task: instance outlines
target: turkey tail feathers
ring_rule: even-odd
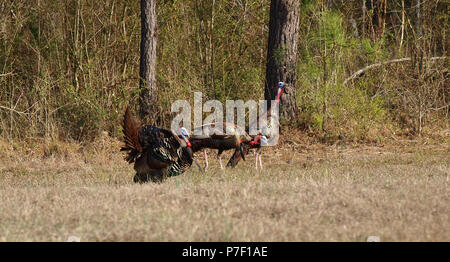
[[[121,149],[121,151],[129,151],[127,156],[125,160],[130,163],[134,162],[138,156],[142,153],[142,148],[139,142],[139,131],[141,127],[133,118],[130,111],[128,106],[126,106],[124,117],[122,124],[123,131],[124,135],[124,141],[125,145]]]

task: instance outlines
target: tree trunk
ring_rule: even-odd
[[[363,2],[362,9],[362,34],[364,38],[366,35],[366,17],[367,11],[366,4],[366,0],[361,1]]]
[[[417,27],[416,30],[417,39],[422,37],[423,29],[422,30],[421,15],[421,2],[422,1],[418,0],[416,2],[416,17],[417,21],[416,26]]]
[[[285,82],[284,93],[281,98],[280,113],[280,118],[287,121],[296,120],[298,113],[298,109],[296,105],[297,72],[296,73],[299,26],[299,0],[271,0],[270,12],[269,33],[266,73],[265,100],[271,100],[275,99],[277,87],[277,83],[281,81]]]
[[[158,99],[156,81],[156,62],[157,30],[156,0],[141,0],[141,33],[140,56],[140,96],[139,98],[140,114],[141,119],[148,121],[152,124],[155,124],[157,113],[157,101]]]
[[[385,29],[386,9],[386,4],[387,6],[386,0],[370,0],[369,10],[372,10],[372,38],[374,41],[381,38],[384,34]]]

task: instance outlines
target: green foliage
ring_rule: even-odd
[[[320,1],[304,1],[302,5],[302,22],[305,26],[301,30],[301,35],[307,36],[300,38],[299,50],[300,58],[298,64],[299,86],[297,102],[301,111],[300,120],[303,126],[325,138],[342,138],[362,140],[377,140],[377,136],[389,135],[384,131],[391,129],[397,120],[393,121],[392,115],[399,115],[399,106],[392,107],[392,99],[397,96],[384,88],[380,88],[380,80],[385,82],[390,73],[383,69],[373,70],[376,74],[369,74],[364,77],[364,81],[354,84],[344,85],[344,80],[352,73],[365,66],[390,59],[396,43],[388,40],[392,35],[386,33],[375,39],[370,35],[355,35],[355,28],[350,27],[349,17],[345,17],[339,8],[329,8]],[[402,107],[402,112],[407,112],[406,108]],[[414,84],[415,90],[420,85]],[[395,77],[398,75],[394,74],[389,77]],[[440,105],[447,103],[441,101]],[[384,83],[386,87],[391,85]]]
[[[298,66],[301,86],[312,88],[301,88],[298,94],[298,102],[302,111],[302,120],[305,126],[310,126],[314,132],[322,133],[326,136],[365,139],[371,127],[382,124],[385,118],[382,102],[377,99],[371,99],[365,91],[353,86],[348,87],[343,85],[344,77],[349,65],[347,61],[355,59],[359,53],[375,53],[374,48],[379,47],[380,43],[373,46],[365,38],[360,41],[348,35],[345,30],[343,17],[341,13],[330,10],[323,10],[317,15],[312,13],[310,18],[312,22],[311,31],[308,32],[309,38],[305,40],[300,48],[303,52]],[[361,51],[360,46],[364,47]]]

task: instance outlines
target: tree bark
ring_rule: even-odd
[[[284,93],[281,98],[280,113],[280,118],[289,121],[296,120],[298,113],[298,109],[296,105],[297,73],[296,74],[298,41],[299,31],[299,0],[272,0],[270,8],[269,36],[268,43],[267,63],[266,68],[265,99],[272,100],[276,98],[277,84],[280,81],[285,82]]]
[[[156,51],[157,43],[157,25],[156,4],[156,0],[141,0],[141,32],[140,55],[140,81],[139,85],[140,89],[139,105],[140,107],[140,115],[141,119],[148,121],[153,125],[156,120],[156,114],[158,95],[157,96],[156,73],[156,61],[157,55]]]

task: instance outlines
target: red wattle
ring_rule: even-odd
[[[282,90],[279,90],[278,95],[277,101],[279,104],[281,96],[282,92]]]
[[[187,141],[187,147],[191,147],[192,146],[190,142],[191,141]]]

